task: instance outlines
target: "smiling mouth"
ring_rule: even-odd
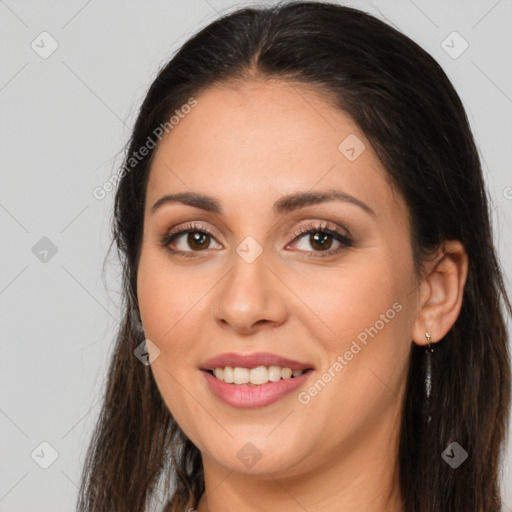
[[[259,366],[254,368],[232,367],[227,366],[216,368],[212,370],[204,370],[218,380],[228,384],[232,384],[236,386],[260,386],[274,382],[293,379],[298,377],[313,370],[312,368],[308,368],[294,371],[287,367],[271,366]]]

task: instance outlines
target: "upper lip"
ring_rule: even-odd
[[[285,368],[289,368],[293,371],[298,370],[314,369],[312,364],[304,363],[275,354],[262,352],[250,354],[239,354],[231,352],[218,355],[209,359],[202,364],[201,369],[206,370],[212,370],[216,368],[233,367],[238,367],[251,369],[260,366],[277,366]]]

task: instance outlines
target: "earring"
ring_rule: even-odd
[[[427,351],[433,352],[434,350],[434,348],[432,347],[430,342],[431,336],[428,331],[425,334],[425,336],[427,340],[428,344]]]
[[[425,392],[427,401],[431,398],[432,383],[432,358],[431,354],[434,350],[430,342],[431,336],[428,331],[425,334],[428,345],[426,349],[426,365],[425,388]],[[430,412],[430,402],[427,406],[427,423],[431,421],[432,417],[428,412]]]

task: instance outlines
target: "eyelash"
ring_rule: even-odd
[[[339,253],[346,248],[353,246],[353,240],[346,235],[340,233],[339,231],[329,228],[327,223],[322,223],[301,228],[294,233],[292,242],[306,234],[311,234],[320,233],[330,235],[343,245],[336,249],[332,249],[324,251],[299,251],[304,253],[305,257],[312,258],[320,258],[330,256]],[[180,227],[179,231],[172,231],[164,236],[161,241],[162,246],[173,255],[181,257],[195,257],[194,253],[206,252],[204,251],[183,251],[172,249],[169,246],[174,240],[183,234],[190,233],[202,233],[214,238],[213,233],[206,228],[196,223],[188,223]],[[317,255],[314,253],[321,253]]]

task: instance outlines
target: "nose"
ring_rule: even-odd
[[[259,330],[278,326],[285,322],[288,314],[286,303],[286,287],[278,277],[276,272],[270,268],[264,252],[252,262],[247,262],[237,254],[234,255],[232,268],[217,286],[213,304],[215,320],[224,328],[230,328],[240,334],[252,334]]]

